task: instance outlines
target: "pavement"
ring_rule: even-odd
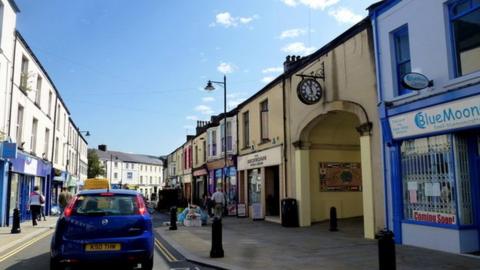
[[[21,232],[17,234],[11,234],[11,227],[0,227],[0,255],[6,252],[11,250],[13,248],[31,241],[36,238],[41,237],[46,234],[51,233],[54,231],[58,217],[51,216],[47,216],[45,221],[39,221],[37,226],[33,227],[31,220],[20,223]]]
[[[211,226],[195,227],[178,226],[178,230],[171,231],[166,227],[157,227],[156,231],[160,236],[189,261],[222,269],[339,269],[378,269],[378,251],[377,240],[363,239],[362,219],[338,220],[339,232],[329,232],[329,223],[321,223],[305,228],[285,228],[278,224],[262,221],[253,221],[243,218],[228,217],[223,219],[223,247],[225,254],[224,258],[211,259],[209,256],[211,247]],[[411,270],[415,269],[430,270],[446,269],[450,270],[463,269],[480,269],[480,258],[475,256],[454,254],[403,245],[396,245],[396,252],[397,269]]]

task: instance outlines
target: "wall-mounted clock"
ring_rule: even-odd
[[[316,103],[321,99],[322,95],[322,88],[319,82],[316,80],[312,78],[307,78],[305,79],[304,79],[298,84],[297,89],[297,94],[300,101],[308,105],[314,104]]]

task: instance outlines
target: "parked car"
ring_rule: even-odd
[[[99,190],[87,190],[79,192],[71,201],[59,218],[51,244],[50,261],[50,269],[62,269],[68,265],[75,266],[89,264],[105,264],[109,266],[114,264],[127,265],[144,269],[152,269],[153,265],[154,239],[151,217],[147,210],[145,202],[140,194],[132,190],[112,190],[103,189]]]

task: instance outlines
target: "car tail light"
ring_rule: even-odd
[[[74,196],[70,201],[67,206],[64,210],[64,216],[66,217],[70,217],[73,211],[73,209],[77,199],[77,196]]]
[[[115,194],[116,193],[108,192],[103,192],[105,193],[100,193],[100,196],[114,196]]]
[[[137,213],[141,215],[146,215],[144,214],[148,213],[146,208],[145,203],[141,195],[137,195],[136,198],[136,200],[138,208]]]

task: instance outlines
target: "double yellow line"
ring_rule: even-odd
[[[51,234],[52,234],[53,231],[51,230],[48,231],[43,233],[38,236],[37,236],[23,244],[9,252],[1,256],[0,257],[0,262],[2,262],[9,258],[13,256],[24,249],[38,241],[46,237]]]
[[[176,257],[171,254],[168,250],[159,240],[155,238],[155,245],[160,251],[165,258],[170,262],[177,262],[178,260]]]

